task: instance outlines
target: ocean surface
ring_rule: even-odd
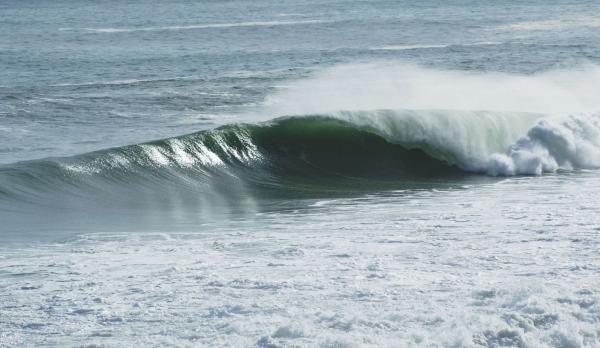
[[[157,346],[263,347],[600,347],[600,1],[457,1],[163,1],[5,0],[0,1],[0,347],[36,346],[85,347]]]

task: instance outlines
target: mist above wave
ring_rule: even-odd
[[[556,114],[599,111],[600,107],[597,88],[600,83],[600,65],[587,65],[570,69],[559,69],[530,75],[493,72],[446,70],[432,69],[404,63],[379,62],[364,64],[342,65],[320,71],[308,79],[297,81],[267,97],[264,110],[270,115],[292,115],[315,114],[345,110],[403,109],[432,110],[478,110],[524,112]]]
[[[377,112],[368,117],[350,117],[350,121],[370,126],[393,142],[423,142],[450,153],[457,159],[460,167],[466,170],[494,175],[540,174],[564,169],[600,167],[600,134],[599,121],[600,99],[596,88],[600,83],[600,67],[592,64],[569,69],[560,69],[527,75],[491,72],[458,71],[431,69],[409,64],[382,62],[366,64],[343,65],[321,71],[311,78],[297,82],[267,97],[265,109],[267,115],[333,113],[346,119],[349,113],[337,113],[341,110],[409,109],[422,111],[417,115],[388,118],[384,122]],[[447,110],[438,113],[430,110]]]

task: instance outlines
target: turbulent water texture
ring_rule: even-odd
[[[305,346],[342,347],[419,346],[434,347],[596,347],[600,342],[599,244],[597,202],[599,184],[596,172],[574,174],[512,178],[492,184],[472,183],[461,187],[389,192],[355,198],[315,200],[303,207],[262,213],[249,220],[235,220],[225,224],[199,224],[179,233],[90,233],[58,243],[3,252],[0,259],[2,287],[0,293],[0,342],[8,346],[91,345],[121,346],[123,342],[153,346],[247,346],[268,347]]]
[[[0,347],[60,346],[387,347],[600,347],[599,181],[600,155],[600,36],[600,4],[595,1],[319,1],[152,1],[148,0],[88,2],[79,0],[33,1],[0,1]]]

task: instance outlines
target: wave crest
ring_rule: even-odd
[[[572,115],[567,117],[547,118],[541,120],[528,131],[527,135],[521,138],[514,144],[510,146],[506,153],[492,155],[486,172],[492,175],[538,175],[548,172],[554,172],[560,169],[591,169],[600,168],[600,115]]]

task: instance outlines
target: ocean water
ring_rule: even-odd
[[[276,1],[25,1],[0,1],[0,346],[74,346],[97,347],[146,346],[323,347],[600,347],[600,92],[600,4],[596,1]]]

